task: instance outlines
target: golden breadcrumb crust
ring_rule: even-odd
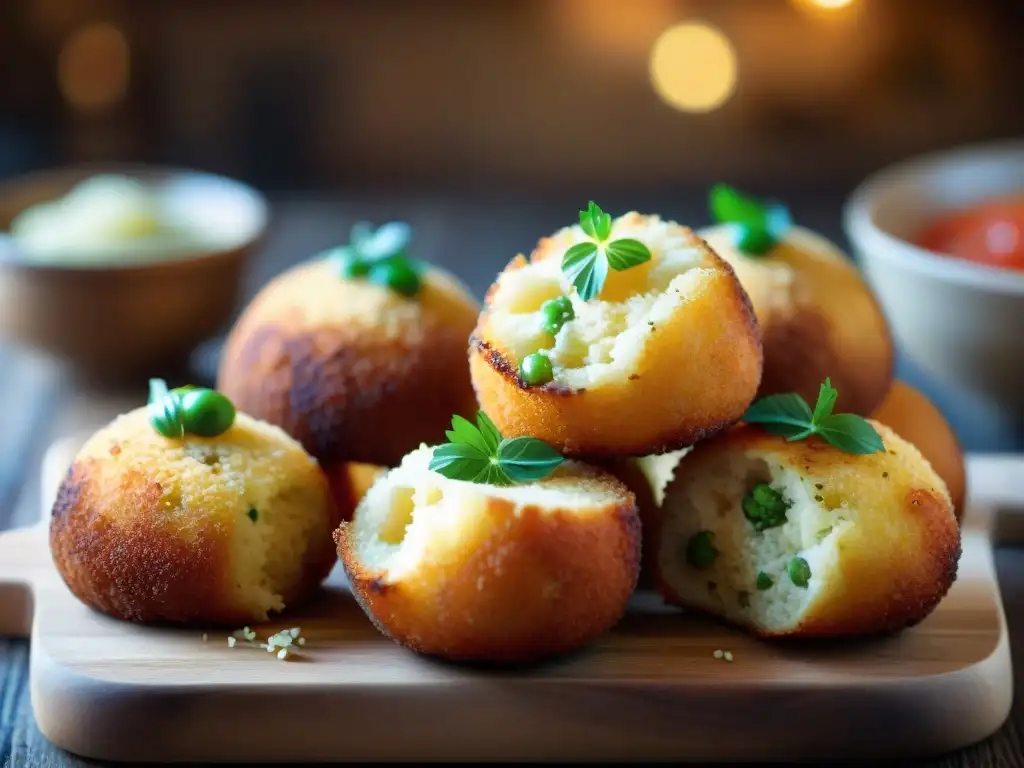
[[[224,349],[217,386],[240,410],[284,428],[327,468],[346,460],[391,466],[422,442],[441,440],[453,414],[472,416],[477,408],[466,361],[466,346],[480,307],[462,283],[434,266],[425,273],[423,291],[412,299],[363,280],[343,280],[329,258],[296,266],[268,283],[252,301],[233,328]]]
[[[633,459],[623,459],[606,462],[603,466],[627,487],[634,495],[641,526],[643,544],[640,571],[636,588],[646,590],[655,589],[657,585],[657,574],[656,555],[658,550],[655,539],[658,532],[658,522],[660,518],[660,511],[650,482]]]
[[[306,597],[327,575],[336,561],[329,534],[341,519],[331,500],[326,478],[314,460],[280,430],[239,414],[230,430],[217,438],[188,437],[183,441],[163,439],[150,427],[144,407],[122,416],[97,432],[80,451],[60,486],[51,516],[50,543],[55,566],[71,591],[85,604],[120,619],[142,622],[193,622],[236,625],[266,619],[266,606],[252,594],[260,585],[239,582],[240,575],[253,572],[242,559],[250,555],[238,549],[239,527],[276,523],[273,533],[281,535],[291,519],[274,513],[282,509],[297,516],[307,533],[302,546],[281,555],[293,558],[291,580],[263,585],[278,594],[289,608]],[[256,509],[257,522],[249,518],[249,509]]]
[[[603,474],[585,479],[606,486],[609,502],[598,508],[541,508],[491,496],[455,535],[438,537],[414,569],[396,579],[362,562],[355,548],[354,523],[343,523],[335,534],[338,552],[358,602],[382,634],[417,652],[454,660],[506,663],[528,662],[580,649],[607,631],[622,615],[636,583],[640,557],[640,527],[632,494],[612,477]]]
[[[753,426],[741,425],[698,447],[679,464],[661,510],[664,516],[671,514],[677,496],[688,484],[706,482],[712,468],[736,452],[757,455],[798,472],[807,482],[822,485],[822,504],[835,507],[844,501],[853,512],[855,524],[842,532],[835,566],[795,626],[783,633],[766,632],[748,624],[747,628],[764,635],[785,635],[797,637],[831,637],[878,634],[897,631],[920,622],[935,609],[955,581],[961,549],[960,532],[945,484],[914,447],[885,426],[872,421],[888,449],[884,453],[856,456],[837,450],[816,437],[792,442]],[[708,610],[708,605],[694,605],[683,599],[667,578],[669,557],[678,557],[684,546],[659,548],[659,587],[668,602]]]
[[[884,399],[894,375],[894,349],[887,321],[874,295],[853,263],[824,238],[796,226],[780,244],[763,256],[751,258],[733,248],[728,229],[720,226],[702,232],[714,249],[731,264],[752,302],[763,338],[764,367],[759,396],[796,391],[813,404],[821,382],[828,376],[839,392],[838,410],[869,416]]]
[[[589,389],[571,390],[552,384],[527,388],[520,383],[516,365],[503,350],[502,340],[494,336],[488,312],[497,284],[491,288],[471,342],[470,371],[479,402],[505,436],[531,436],[548,442],[567,455],[589,458],[645,455],[685,447],[712,435],[738,420],[754,397],[761,378],[762,357],[755,317],[748,298],[727,263],[721,260],[685,227],[680,227],[703,252],[702,266],[713,270],[666,321],[650,328],[634,373]],[[562,258],[562,249],[554,238],[543,238],[530,256],[531,262]],[[519,255],[506,267],[506,271],[521,269],[528,263]]]
[[[887,397],[873,415],[874,419],[888,426],[905,440],[915,445],[945,482],[950,494],[958,521],[962,519],[966,497],[966,473],[964,455],[959,442],[951,427],[937,407],[920,391],[901,381],[895,381]]]

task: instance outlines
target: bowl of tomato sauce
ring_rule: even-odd
[[[991,404],[1024,428],[1024,139],[958,148],[913,158],[874,173],[854,191],[844,209],[844,225],[854,251],[887,316],[902,353],[940,381],[959,386]]]

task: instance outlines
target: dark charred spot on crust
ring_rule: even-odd
[[[629,379],[629,380],[634,381],[638,380],[641,378],[639,374],[630,374]]]
[[[109,450],[109,454],[114,457],[118,456],[121,452],[121,445],[117,441],[113,441],[110,446]]]
[[[539,387],[528,387],[522,381],[515,366],[492,345],[482,339],[474,333],[470,340],[471,347],[476,349],[486,361],[494,370],[521,390],[547,394],[559,397],[566,397],[581,394],[587,390],[584,389],[574,389],[556,384],[552,382]]]
[[[385,594],[391,590],[391,586],[383,581],[379,578],[374,578],[368,584],[369,588],[373,593],[382,595]]]

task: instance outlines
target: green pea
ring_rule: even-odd
[[[417,271],[407,259],[400,257],[393,257],[375,264],[369,270],[368,277],[370,281],[388,288],[404,296],[412,297],[418,294],[421,288],[421,280]]]
[[[765,591],[769,589],[774,585],[774,581],[769,575],[762,571],[760,571],[757,576],[756,581],[756,588],[760,591]]]
[[[544,302],[540,309],[543,315],[543,327],[546,332],[552,335],[556,334],[566,322],[573,320],[575,316],[571,301],[568,297],[563,296]]]
[[[793,584],[798,587],[807,588],[811,575],[811,570],[806,560],[799,557],[794,557],[788,562],[787,569]]]
[[[213,437],[226,432],[234,423],[236,411],[230,400],[222,394],[214,390],[206,388],[197,388],[185,393],[181,398],[181,406],[184,413],[184,423],[187,431],[198,436]]]
[[[742,499],[741,506],[743,513],[757,531],[762,531],[783,525],[787,522],[786,513],[790,505],[781,494],[766,483],[759,483]]]
[[[553,377],[553,368],[550,360],[547,355],[539,352],[525,356],[520,365],[520,378],[529,386],[539,386],[551,381]]]
[[[735,224],[736,239],[735,246],[743,253],[750,256],[763,256],[776,245],[777,240],[767,228],[748,224]]]
[[[712,565],[719,554],[717,549],[713,546],[714,533],[707,531],[700,531],[692,536],[687,543],[686,554],[687,562],[696,569],[703,569]]]

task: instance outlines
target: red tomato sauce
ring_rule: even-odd
[[[918,239],[918,245],[939,254],[996,267],[1018,270],[1024,270],[1024,192],[983,202],[970,208],[940,217],[925,228]]]

